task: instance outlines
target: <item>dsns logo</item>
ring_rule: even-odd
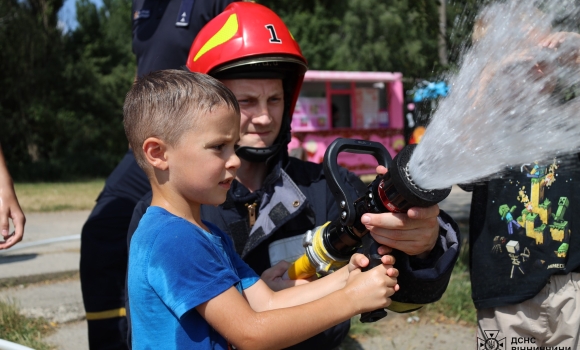
[[[505,337],[498,339],[499,330],[482,330],[485,339],[477,338],[478,342],[478,350],[505,350],[506,347],[505,342]]]

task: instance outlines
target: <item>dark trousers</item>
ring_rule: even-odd
[[[106,181],[105,187],[99,196],[96,204],[82,230],[81,239],[80,279],[84,305],[87,314],[89,349],[98,350],[128,349],[127,342],[127,320],[125,316],[125,286],[128,254],[127,245],[127,233],[133,210],[138,200],[150,190],[150,185],[145,175],[135,162],[132,152],[128,152],[121,162]]]

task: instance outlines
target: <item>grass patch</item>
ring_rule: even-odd
[[[36,350],[52,350],[56,347],[42,341],[42,337],[54,332],[55,328],[51,323],[44,319],[28,318],[20,314],[16,305],[12,302],[8,302],[0,300],[0,338],[11,342],[32,348]]]
[[[453,273],[447,290],[439,301],[431,304],[426,305],[423,309],[419,310],[419,314],[440,321],[448,320],[454,323],[472,325],[476,325],[476,311],[471,298],[471,286],[468,271],[460,266],[456,266]]]
[[[88,210],[94,207],[96,198],[103,188],[105,181],[104,179],[99,179],[90,181],[76,182],[44,183],[15,183],[15,190],[20,204],[25,214],[31,212],[48,212],[74,210]]]
[[[358,337],[375,336],[380,334],[380,332],[376,327],[375,323],[362,323],[360,320],[360,315],[351,318],[351,324],[350,328],[349,335],[355,338]]]

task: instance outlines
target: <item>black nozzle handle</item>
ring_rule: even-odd
[[[375,267],[381,264],[381,255],[378,254],[378,250],[379,244],[374,240],[370,234],[366,234],[362,239],[363,245],[363,253],[369,260],[369,265],[362,270],[366,271]],[[365,323],[369,323],[377,321],[383,318],[387,315],[387,311],[384,309],[378,309],[370,312],[362,313],[360,318],[360,322]]]
[[[371,155],[377,160],[378,164],[388,168],[392,160],[390,155],[385,146],[378,142],[363,140],[338,138],[330,144],[325,153],[323,162],[324,172],[327,179],[328,186],[332,192],[340,208],[346,215],[340,217],[342,226],[352,226],[355,222],[355,208],[353,203],[355,199],[351,198],[348,192],[344,190],[344,186],[339,175],[337,157],[340,152],[346,152]]]

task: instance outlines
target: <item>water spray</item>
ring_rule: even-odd
[[[550,1],[518,0],[492,2],[477,15],[472,42],[462,52],[459,69],[444,77],[450,88],[449,95],[441,100],[431,117],[428,126],[409,163],[409,170],[415,183],[426,189],[441,188],[457,184],[477,182],[497,176],[507,168],[580,151],[580,62],[580,37],[577,24],[580,17],[580,3],[573,0]]]
[[[362,215],[366,213],[406,213],[411,207],[428,207],[439,203],[450,194],[451,188],[427,190],[416,185],[410,175],[408,163],[416,145],[408,145],[392,159],[384,146],[378,142],[338,138],[330,144],[325,153],[323,165],[328,184],[341,210],[340,217],[306,233],[303,244],[307,252],[293,263],[287,271],[287,277],[291,279],[304,279],[316,274],[325,275],[345,265],[353,254],[362,246],[363,252],[370,262],[365,271],[381,264],[381,257],[377,252],[379,246],[361,221]],[[355,200],[351,198],[340,178],[337,157],[340,152],[347,152],[372,155],[380,164],[388,168],[388,173],[379,176],[369,185],[366,194]],[[386,316],[384,308],[361,315],[361,322],[374,322]]]

